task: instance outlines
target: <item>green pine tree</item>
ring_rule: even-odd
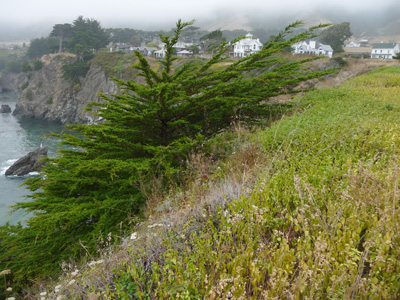
[[[67,147],[59,151],[58,157],[50,160],[39,177],[28,180],[26,184],[34,192],[29,201],[16,204],[15,209],[22,209],[33,214],[25,226],[5,226],[0,228],[0,269],[11,268],[17,280],[37,278],[58,270],[59,262],[72,257],[78,257],[89,251],[93,253],[98,245],[99,236],[105,237],[110,232],[120,236],[131,226],[132,218],[140,216],[144,206],[144,199],[139,186],[153,175],[172,179],[188,153],[198,142],[211,137],[239,120],[243,122],[257,122],[270,113],[272,107],[268,102],[269,98],[282,94],[300,92],[294,89],[300,82],[330,74],[332,70],[311,72],[302,66],[311,59],[294,61],[278,55],[281,51],[297,41],[313,37],[313,28],[291,39],[283,40],[300,21],[288,26],[284,31],[257,53],[233,62],[224,69],[214,70],[214,66],[225,60],[231,47],[230,43],[223,43],[215,56],[202,64],[186,63],[180,66],[174,63],[173,49],[183,29],[193,24],[178,21],[174,34],[170,36],[160,36],[166,48],[166,57],[161,61],[163,68],[159,72],[152,69],[148,61],[137,51],[139,62],[136,67],[145,81],[144,85],[132,79],[127,81],[116,80],[124,92],[111,97],[103,95],[104,103],[92,103],[89,108],[105,121],[94,125],[75,125],[68,129],[75,131],[57,135]]]

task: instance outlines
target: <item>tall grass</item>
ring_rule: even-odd
[[[81,280],[60,291],[69,297],[94,297],[117,299],[395,299],[400,297],[400,212],[399,208],[400,124],[400,67],[381,69],[351,80],[338,88],[318,90],[297,99],[297,112],[273,124],[270,128],[237,140],[231,157],[217,163],[200,157],[192,158],[194,169],[199,166],[201,176],[194,176],[185,189],[169,195],[162,203],[153,200],[152,218],[159,212],[156,224],[151,218],[125,245],[123,251],[113,253],[114,261],[121,261],[111,268],[105,264],[87,269]]]

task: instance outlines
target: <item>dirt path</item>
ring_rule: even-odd
[[[348,60],[349,64],[341,70],[339,72],[337,75],[323,81],[318,82],[314,87],[321,88],[330,87],[339,85],[343,82],[377,68],[388,66],[392,66],[399,65],[400,61],[399,60],[365,59],[355,59],[349,58]]]

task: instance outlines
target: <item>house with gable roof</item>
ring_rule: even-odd
[[[376,43],[378,44],[373,44],[373,46],[371,52],[371,58],[374,59],[393,59],[393,57],[398,55],[400,53],[400,49],[399,44],[395,43]]]
[[[356,48],[360,47],[361,45],[362,44],[355,42],[357,41],[350,41],[349,43],[345,44],[345,47]]]
[[[306,41],[301,41],[292,45],[292,49],[293,49],[292,53],[295,54],[307,54],[319,56],[327,56],[330,58],[332,58],[334,52],[331,46],[330,45],[326,45],[313,40],[308,40]]]
[[[263,46],[263,44],[259,41],[258,37],[256,40],[252,34],[248,33],[249,34],[246,34],[245,38],[237,42],[232,45],[232,50],[231,54],[235,57],[239,58],[244,57],[246,57],[261,50]]]
[[[165,58],[166,54],[166,51],[164,47],[160,50],[154,51],[153,54],[155,58]]]

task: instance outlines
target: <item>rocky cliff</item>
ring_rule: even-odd
[[[87,104],[94,101],[97,102],[102,100],[97,94],[102,93],[109,95],[114,94],[118,92],[118,87],[105,73],[100,67],[93,65],[90,68],[85,78],[81,80],[81,84],[75,84],[70,81],[63,78],[62,69],[63,59],[72,54],[52,54],[42,57],[43,67],[39,70],[32,72],[28,84],[19,94],[18,102],[14,111],[13,115],[21,117],[30,117],[34,118],[60,122],[64,124],[70,123],[74,124],[93,123],[96,119],[89,113],[82,113]]]

